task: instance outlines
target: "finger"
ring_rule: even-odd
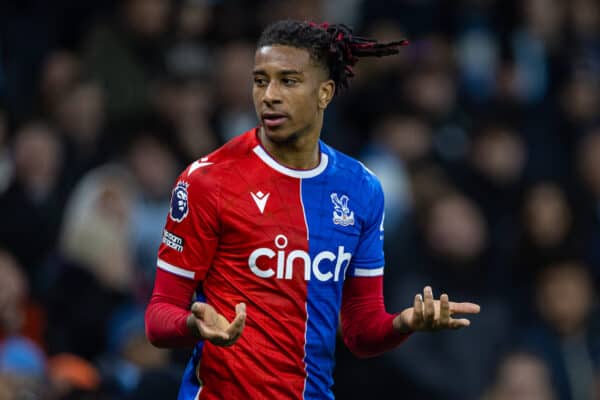
[[[440,297],[440,314],[438,324],[441,326],[449,326],[450,318],[450,310],[449,299],[447,294],[442,294]]]
[[[448,326],[453,329],[457,329],[464,328],[470,326],[470,321],[467,319],[462,318],[464,319],[450,319],[449,324]]]
[[[462,314],[478,314],[480,311],[480,307],[478,304],[467,302],[458,303],[456,302],[450,302],[450,313],[453,314],[457,313]]]
[[[434,320],[435,314],[435,308],[432,289],[429,285],[424,288],[424,320],[428,325],[432,325]]]
[[[413,307],[413,320],[416,325],[420,325],[423,321],[423,313],[424,311],[423,298],[421,294],[417,294],[415,297]]]
[[[246,315],[246,307],[244,303],[240,303],[236,305],[236,316],[235,318],[226,330],[226,333],[229,335],[230,339],[237,339],[241,334],[243,330],[245,325]]]
[[[195,316],[199,318],[202,316],[205,311],[204,308],[205,303],[198,302],[194,302],[191,307],[191,310],[194,315]]]
[[[213,307],[206,303],[200,302],[194,302],[192,305],[191,310],[195,317],[204,321],[205,321],[209,318],[213,318],[213,315],[214,311]]]
[[[238,303],[235,308],[236,312],[236,314],[243,313],[241,312],[245,313],[246,311],[246,307],[245,303],[241,302],[243,303]]]

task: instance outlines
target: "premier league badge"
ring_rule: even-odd
[[[188,194],[187,189],[190,184],[183,182],[179,181],[173,190],[172,195],[170,209],[170,217],[173,221],[177,222],[181,222],[187,216],[188,212]]]

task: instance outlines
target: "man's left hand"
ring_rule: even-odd
[[[450,302],[447,294],[442,294],[439,300],[434,300],[432,289],[430,286],[426,286],[423,291],[423,295],[419,294],[415,295],[413,307],[404,310],[393,319],[393,328],[402,333],[406,333],[418,331],[437,331],[447,329],[457,329],[469,326],[471,322],[465,318],[452,318],[456,314],[478,314],[481,308],[478,304],[467,302]]]

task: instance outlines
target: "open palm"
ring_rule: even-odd
[[[423,295],[419,294],[415,295],[413,307],[404,310],[394,319],[393,323],[395,329],[401,332],[426,331],[434,331],[446,329],[457,329],[469,326],[471,322],[465,318],[452,318],[456,314],[477,314],[480,310],[480,306],[474,303],[466,302],[450,302],[447,294],[442,294],[439,300],[434,300],[433,293],[430,286],[426,286],[423,291]]]
[[[244,303],[240,303],[236,305],[236,315],[234,319],[231,323],[221,314],[219,314],[210,304],[199,302],[195,302],[192,306],[191,310],[195,318],[195,323],[201,337],[218,346],[230,346],[234,344],[241,335],[245,325],[246,313],[246,307]]]

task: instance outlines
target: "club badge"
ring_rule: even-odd
[[[331,193],[330,197],[332,202],[334,206],[333,217],[333,223],[337,225],[345,226],[354,225],[354,212],[350,210],[348,206],[349,198],[347,195],[343,195],[339,198],[337,193]]]

